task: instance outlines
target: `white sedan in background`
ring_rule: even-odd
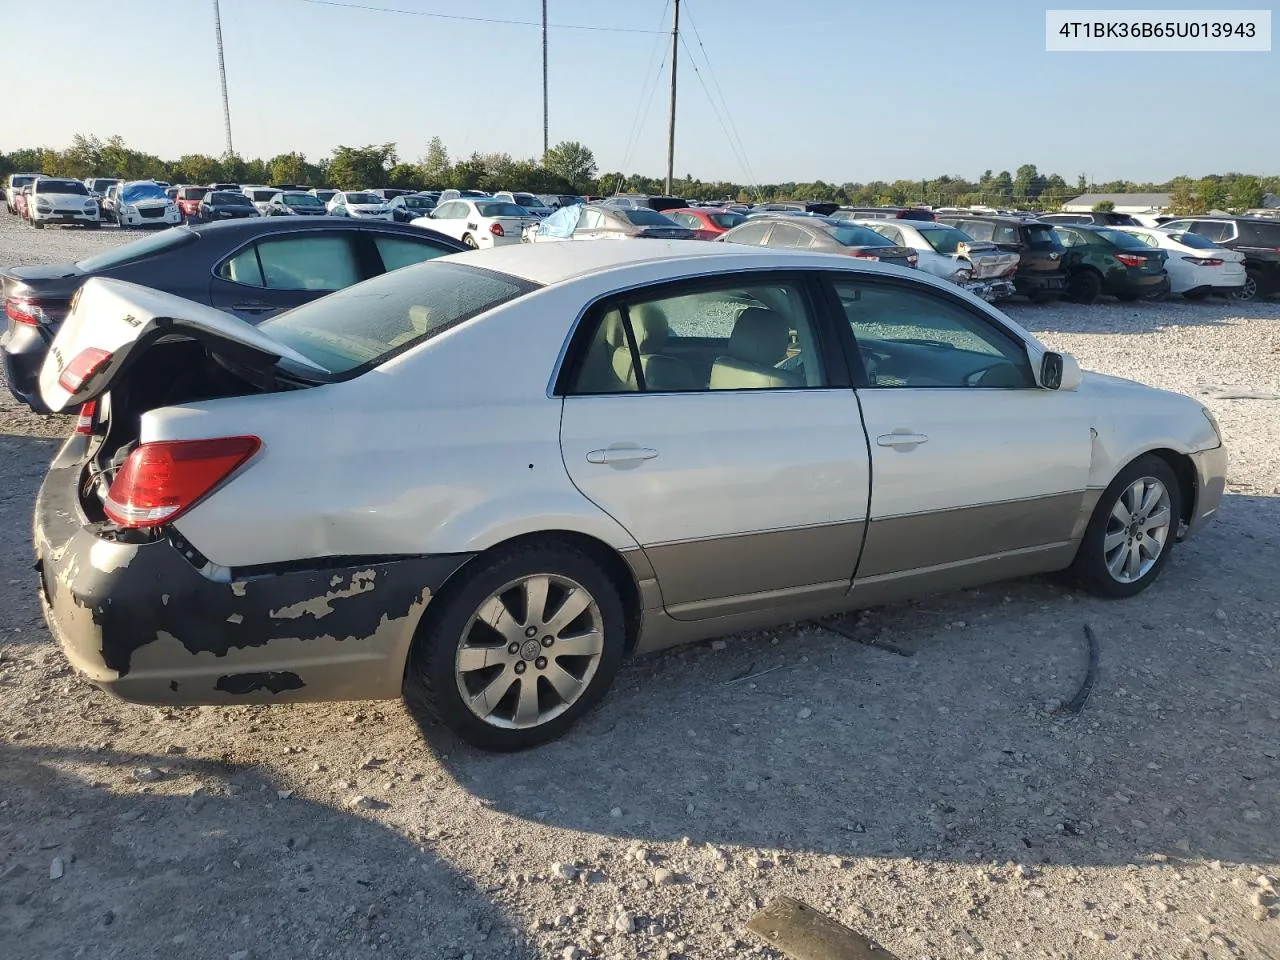
[[[411,221],[413,225],[435,230],[453,237],[474,248],[484,248],[522,243],[525,228],[541,220],[523,207],[512,202],[485,198],[459,198],[440,203],[428,216]]]
[[[657,239],[641,243],[523,244],[444,257],[391,272],[252,325],[213,308],[118,280],[88,279],[57,335],[40,375],[41,397],[54,410],[79,409],[79,426],[54,460],[36,501],[34,536],[45,617],[73,666],[101,687],[138,702],[197,704],[404,697],[478,746],[513,750],[555,738],[602,698],[626,656],[704,638],[1018,576],[1068,569],[1085,588],[1107,597],[1133,597],[1162,575],[1178,542],[1217,512],[1227,459],[1215,420],[1197,400],[1112,377],[1086,373],[985,302],[917,270],[793,249]]]
[[[1135,227],[1115,227],[1114,229],[1127,233],[1149,246],[1167,251],[1167,258],[1164,266],[1170,278],[1170,291],[1190,299],[1202,299],[1212,294],[1233,295],[1244,289],[1247,277],[1244,254],[1221,246],[1195,233]]]
[[[1012,296],[1015,291],[1012,279],[1020,260],[1020,254],[1003,250],[994,243],[976,240],[957,228],[942,223],[893,219],[872,219],[852,218],[848,221],[864,226],[880,234],[892,243],[915,250],[919,258],[917,268],[963,287],[990,302]]]
[[[376,194],[360,191],[337,191],[327,203],[327,207],[329,215],[388,220],[392,219],[392,212],[388,202]]]

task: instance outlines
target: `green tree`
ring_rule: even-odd
[[[1014,193],[1018,198],[1033,201],[1037,199],[1045,188],[1046,178],[1041,175],[1034,164],[1023,164],[1017,170],[1014,179]]]
[[[1095,212],[1112,212],[1115,208],[1114,202],[1109,200],[1103,200],[1093,205],[1092,210]]]
[[[297,151],[278,155],[272,158],[266,164],[269,184],[283,183],[302,184],[309,182],[308,170],[310,166],[307,162],[304,154]]]
[[[179,180],[195,184],[206,184],[218,182],[224,179],[223,163],[221,159],[207,155],[199,154],[189,154],[181,157],[177,164]]]
[[[1171,183],[1169,213],[1180,216],[1201,214],[1207,211],[1202,199],[1198,196],[1190,179],[1186,177],[1176,177]]]
[[[434,188],[441,186],[449,181],[451,170],[451,165],[448,151],[439,136],[433,136],[429,142],[426,153],[420,163],[422,178],[429,187]]]
[[[363,147],[337,146],[334,151],[328,167],[328,180],[333,186],[343,190],[356,190],[366,188],[378,188],[386,186],[388,172],[397,162],[396,143],[385,143],[380,145],[367,145]]]
[[[1198,181],[1195,192],[1202,203],[1206,211],[1220,208],[1226,204],[1226,192],[1223,187],[1221,178],[1213,176],[1207,176]]]
[[[1250,175],[1245,175],[1237,178],[1232,185],[1229,202],[1230,206],[1238,210],[1244,210],[1262,207],[1265,192],[1258,177]]]
[[[589,189],[597,174],[597,165],[592,151],[577,141],[564,141],[549,149],[544,157],[543,164],[547,170],[567,181],[577,191],[585,191]]]
[[[387,172],[387,185],[395,188],[416,190],[422,187],[421,169],[418,164],[398,163]]]

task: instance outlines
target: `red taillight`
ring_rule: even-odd
[[[490,232],[493,236],[502,237],[506,235],[504,229],[500,223],[494,222],[496,223],[491,224],[489,228]]]
[[[96,400],[90,400],[82,405],[79,411],[77,422],[74,432],[76,434],[85,436],[92,435],[96,416],[96,410],[97,404]]]
[[[153,527],[169,522],[194,505],[254,455],[261,448],[261,440],[254,435],[202,440],[150,442],[140,445],[128,457],[110,486],[104,505],[105,514],[119,526],[134,528]]]
[[[43,323],[51,323],[64,320],[67,310],[67,303],[63,301],[52,301],[23,297],[10,297],[5,300],[5,316],[17,323],[37,326]]]
[[[1182,259],[1196,265],[1209,266],[1215,267],[1224,265],[1224,260],[1217,258],[1202,258],[1191,256],[1183,256]]]
[[[1147,257],[1141,255],[1125,254],[1116,254],[1115,257],[1119,262],[1128,267],[1139,267],[1144,266],[1147,262]]]
[[[878,261],[879,257],[876,253],[866,250],[856,250],[850,251],[850,255],[856,258]]]
[[[83,350],[70,361],[59,376],[58,385],[71,394],[75,394],[111,360],[113,354],[99,348],[90,347]]]

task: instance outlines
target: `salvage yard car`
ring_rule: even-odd
[[[1021,575],[1064,570],[1103,597],[1133,597],[1162,574],[1178,541],[1214,515],[1223,491],[1226,457],[1215,420],[1195,399],[1080,370],[985,302],[922,272],[846,257],[723,243],[651,241],[642,243],[524,244],[445,257],[377,277],[253,326],[210,307],[116,280],[87,281],[40,373],[40,392],[51,409],[79,410],[81,426],[53,461],[36,503],[34,535],[45,619],[75,669],[123,698],[150,703],[239,703],[399,697],[482,748],[513,750],[557,737],[603,697],[626,656],[717,635]]]
[[[782,249],[808,249],[895,264],[905,267],[916,267],[919,255],[909,247],[896,244],[865,226],[815,215],[811,217],[771,215],[749,218],[742,224],[722,234],[717,240],[726,243],[753,244]]]
[[[974,239],[993,243],[1001,249],[1019,254],[1019,264],[1013,278],[1016,292],[1036,302],[1048,302],[1060,299],[1065,294],[1067,277],[1062,262],[1064,249],[1051,225],[1003,215],[960,215],[939,217],[937,221],[955,227]]]
[[[1011,296],[1015,291],[1012,280],[1020,258],[1017,253],[1002,250],[994,244],[975,240],[956,228],[939,223],[904,220],[876,219],[856,222],[878,233],[891,243],[911,248],[919,257],[918,268],[964,287],[973,294],[991,302]]]
[[[1238,297],[1244,288],[1247,279],[1245,254],[1218,245],[1197,234],[1188,232],[1171,232],[1161,229],[1130,227],[1119,229],[1147,246],[1161,249],[1166,255],[1165,268],[1169,275],[1171,292],[1193,300],[1203,299],[1211,294]]]
[[[401,266],[465,249],[449,237],[404,226],[356,220],[259,218],[255,210],[253,219],[171,229],[72,263],[18,266],[0,270],[0,294],[4,300],[6,324],[0,343],[6,382],[14,398],[40,412],[48,412],[38,395],[37,378],[47,352],[82,285],[91,277],[107,277],[130,281],[207,303],[253,324],[326,293]]]
[[[33,227],[42,228],[49,224],[64,225],[75,225],[96,229],[101,225],[99,205],[81,181],[67,178],[39,177],[31,185],[32,193],[28,202],[28,218]]]
[[[171,226],[181,223],[182,214],[176,202],[166,195],[164,186],[154,181],[131,181],[115,187],[114,213],[117,224],[122,228],[149,226]]]
[[[1187,219],[1171,220],[1161,225],[1160,229],[1174,233],[1194,233],[1225,248],[1237,251],[1245,256],[1246,280],[1240,291],[1235,295],[1238,299],[1250,301],[1280,292],[1280,220],[1256,217],[1204,216]]]
[[[1064,248],[1063,269],[1068,273],[1066,297],[1076,303],[1093,304],[1104,292],[1124,301],[1158,298],[1170,291],[1169,277],[1163,266],[1168,256],[1164,250],[1152,248],[1120,229],[1090,225],[1058,225],[1053,228]]]

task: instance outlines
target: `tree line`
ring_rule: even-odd
[[[619,171],[600,173],[592,151],[579,141],[562,141],[539,159],[515,159],[508,153],[478,153],[454,159],[438,136],[431,139],[424,154],[414,161],[402,156],[397,143],[336,147],[329,156],[312,161],[296,150],[266,159],[188,154],[171,161],[130,148],[119,135],[105,139],[78,133],[66,149],[26,148],[0,154],[0,175],[25,171],[72,177],[111,176],[132,179],[163,179],[175,183],[296,183],[350,190],[368,188],[517,190],[538,193],[609,195],[618,192],[664,193],[664,179]],[[673,181],[672,193],[690,199],[756,202],[780,199],[833,202],[856,205],[898,205],[967,206],[976,204],[1049,210],[1082,193],[1170,192],[1174,214],[1195,214],[1222,208],[1241,210],[1262,207],[1264,193],[1280,194],[1280,177],[1230,173],[1199,178],[1177,177],[1162,183],[1119,180],[1091,184],[1082,173],[1071,183],[1056,173],[1042,174],[1034,164],[1022,164],[1014,172],[985,170],[976,181],[946,174],[932,179],[833,183],[823,181],[744,184],[727,181],[706,181],[689,174]]]

